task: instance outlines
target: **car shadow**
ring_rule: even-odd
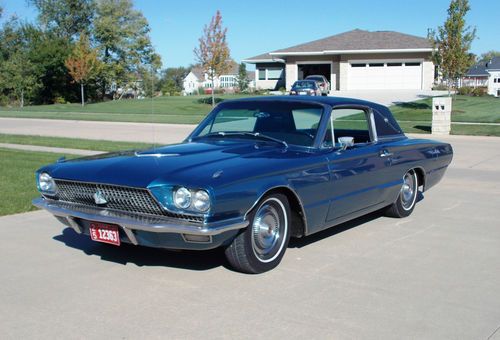
[[[138,246],[123,243],[118,247],[92,241],[89,236],[77,234],[72,228],[65,228],[61,234],[53,237],[54,240],[64,243],[66,246],[80,250],[87,255],[92,256],[99,256],[102,260],[124,265],[131,263],[140,266],[158,266],[178,268],[199,271],[209,270],[221,266],[225,266],[225,258],[222,249],[218,249],[203,251],[175,251],[163,249]]]
[[[368,214],[357,218],[329,228],[311,235],[301,238],[291,238],[288,247],[291,248],[301,248],[308,245],[322,240],[327,238],[372,221],[382,217],[385,217],[384,212],[385,208],[384,208]],[[424,199],[424,195],[420,190],[418,193],[416,202],[418,203]]]
[[[64,244],[69,247],[80,250],[88,256],[99,256],[102,260],[124,265],[131,263],[140,266],[157,266],[177,268],[198,271],[204,271],[216,268],[222,266],[227,269],[234,271],[229,265],[224,255],[224,250],[221,248],[211,250],[197,251],[184,250],[178,251],[132,245],[124,243],[119,247],[96,242],[91,240],[89,236],[78,234],[71,228],[65,228],[60,235],[53,236],[53,239]],[[384,216],[384,210],[382,209],[344,223],[329,228],[309,236],[298,239],[292,238],[288,246],[290,248],[300,248],[340,233],[369,222]],[[423,193],[419,192],[417,199],[418,202],[424,199]]]

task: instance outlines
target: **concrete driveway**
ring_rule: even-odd
[[[411,217],[404,219],[391,219],[375,214],[292,243],[279,267],[271,272],[255,276],[239,274],[228,269],[221,251],[195,253],[173,252],[129,246],[115,247],[95,243],[64,228],[47,213],[40,211],[0,218],[0,268],[1,272],[0,307],[0,336],[4,339],[35,338],[229,338],[402,339],[500,339],[500,178],[500,138],[448,137],[455,149],[456,157],[444,180],[435,188],[426,193]]]

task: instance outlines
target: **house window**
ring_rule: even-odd
[[[269,68],[267,71],[267,79],[270,80],[277,80],[281,79],[281,77],[283,70],[281,69],[273,69]]]
[[[355,63],[351,64],[351,67],[366,67],[366,64],[362,63]]]
[[[384,63],[370,63],[369,66],[372,67],[383,67],[384,65]]]
[[[266,80],[266,69],[258,69],[258,79],[261,80]]]
[[[405,66],[419,66],[422,64],[419,62],[407,62],[406,61]]]
[[[402,65],[402,63],[387,63],[387,66],[390,67],[401,67]]]

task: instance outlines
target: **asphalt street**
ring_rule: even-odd
[[[0,270],[1,274],[0,303],[0,338],[5,339],[36,338],[94,338],[117,339],[156,338],[232,338],[395,339],[500,339],[500,138],[451,136],[441,139],[451,142],[455,151],[455,158],[443,181],[424,194],[411,217],[404,219],[393,219],[374,214],[291,243],[279,268],[261,275],[244,275],[228,269],[222,251],[198,252],[172,252],[125,245],[118,247],[96,243],[65,228],[45,211],[0,217]]]

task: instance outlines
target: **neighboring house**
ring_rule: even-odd
[[[248,58],[243,62],[255,64],[256,87],[260,89],[278,89],[283,86],[288,90],[295,81],[313,74],[320,74],[326,76],[330,81],[332,90],[391,89],[415,89],[430,90],[434,81],[435,68],[431,59],[433,48],[428,39],[392,31],[368,31],[357,29],[318,40]]]
[[[487,62],[482,62],[478,63],[470,68],[462,79],[461,86],[480,87],[487,87],[487,93],[496,97],[500,97],[500,57],[495,57]]]
[[[183,82],[184,93],[189,94],[197,93],[199,88],[212,88],[212,82],[202,68],[198,66],[194,66],[189,74],[185,78]],[[217,89],[223,89],[227,90],[232,91],[236,89],[238,85],[237,79],[238,75],[238,64],[232,60],[228,73],[224,74],[219,77],[214,78],[214,82],[213,87]],[[251,84],[251,78],[250,81],[249,87]]]

